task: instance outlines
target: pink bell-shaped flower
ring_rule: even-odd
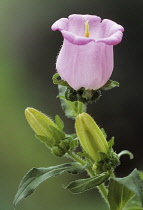
[[[64,39],[63,44],[57,59],[56,66],[58,72],[62,79],[66,81],[73,89],[77,90],[83,87],[86,89],[92,89],[96,90],[103,86],[109,79],[112,73],[113,69],[113,45],[116,45],[121,42],[123,34],[124,28],[111,20],[105,19],[101,22],[101,18],[97,16],[87,15],[80,15],[74,14],[69,16],[69,18],[62,18],[56,21],[52,26],[53,31],[57,30],[61,31]]]

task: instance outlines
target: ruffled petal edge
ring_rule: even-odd
[[[100,42],[104,43],[108,45],[115,45],[119,44],[122,40],[123,34],[121,31],[117,31],[117,32],[110,36],[110,37],[98,39],[96,42]]]
[[[60,19],[55,22],[54,23],[51,27],[52,30],[54,31],[59,30],[60,31],[64,30],[68,30],[68,20],[69,22],[68,18],[62,18]]]
[[[89,38],[85,37],[77,36],[74,34],[70,32],[63,30],[61,32],[64,38],[73,44],[78,45],[83,45],[87,44],[92,41],[96,42],[94,41],[96,40]]]

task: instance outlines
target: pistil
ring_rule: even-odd
[[[89,28],[89,24],[87,20],[84,24],[85,24],[85,30],[84,37],[89,37],[90,35]]]

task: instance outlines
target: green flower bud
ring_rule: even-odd
[[[53,154],[59,157],[61,157],[65,155],[70,148],[70,141],[67,139],[63,140],[61,140],[58,145],[53,146],[51,151],[52,151]]]
[[[25,111],[25,115],[28,122],[37,135],[43,136],[54,141],[55,140],[60,140],[65,137],[65,134],[61,131],[59,129],[57,125],[48,117],[44,114],[33,108],[27,108]]]
[[[81,145],[85,151],[94,161],[98,161],[100,159],[99,154],[100,152],[104,153],[108,155],[108,144],[102,132],[96,123],[91,116],[86,113],[83,113],[77,116],[76,121],[75,126],[78,137],[80,141]]]
[[[61,148],[58,146],[54,146],[54,148],[53,146],[51,150],[52,152],[55,156],[62,157],[65,153],[65,151]]]

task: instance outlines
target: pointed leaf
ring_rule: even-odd
[[[72,102],[66,99],[65,96],[66,87],[64,87],[60,85],[58,86],[59,88],[59,96],[58,96],[60,99],[62,108],[65,113],[65,115],[69,118],[75,119],[77,116],[83,112],[86,112],[86,105],[81,102],[78,101]]]
[[[19,186],[18,191],[15,197],[13,205],[16,206],[22,199],[27,197],[34,192],[34,191],[39,185],[40,184],[44,181],[50,178],[61,174],[66,171],[70,173],[78,173],[84,170],[85,166],[83,166],[77,163],[73,162],[71,163],[63,164],[56,166],[54,166],[46,168],[34,168],[29,171],[23,178]]]
[[[67,100],[62,96],[60,96],[61,104],[62,108],[65,113],[66,117],[74,119],[80,114],[86,111],[86,105],[81,102],[78,101],[72,102],[68,100]]]
[[[143,184],[141,179],[139,175],[139,172],[135,169],[133,172],[126,177],[122,178],[113,178],[110,180],[109,189],[109,193],[108,198],[109,196],[109,202],[112,208],[110,209],[116,209],[115,206],[125,206],[125,205],[130,199],[134,195],[138,196],[138,199],[139,197],[141,203],[143,204]]]
[[[134,196],[133,199],[130,200],[127,204],[124,209],[127,210],[143,210],[143,209],[140,205],[140,202],[137,196]]]
[[[126,177],[122,178],[116,178],[117,181],[121,183],[133,192],[138,196],[143,206],[143,184],[138,172],[137,169],[134,169],[133,172]]]
[[[138,171],[140,176],[141,180],[143,180],[143,171]]]
[[[60,130],[63,130],[64,126],[64,124],[61,118],[57,115],[55,117],[55,121]]]
[[[68,186],[64,187],[64,189],[68,189],[73,193],[81,193],[87,190],[89,190],[95,187],[100,185],[104,182],[109,178],[109,174],[107,173],[102,173],[102,174],[89,178],[85,179],[81,179],[71,182]]]
[[[110,206],[110,210],[119,210],[123,209],[126,204],[134,195],[134,193],[122,184],[118,182],[114,179],[110,179],[109,190],[108,198]]]

